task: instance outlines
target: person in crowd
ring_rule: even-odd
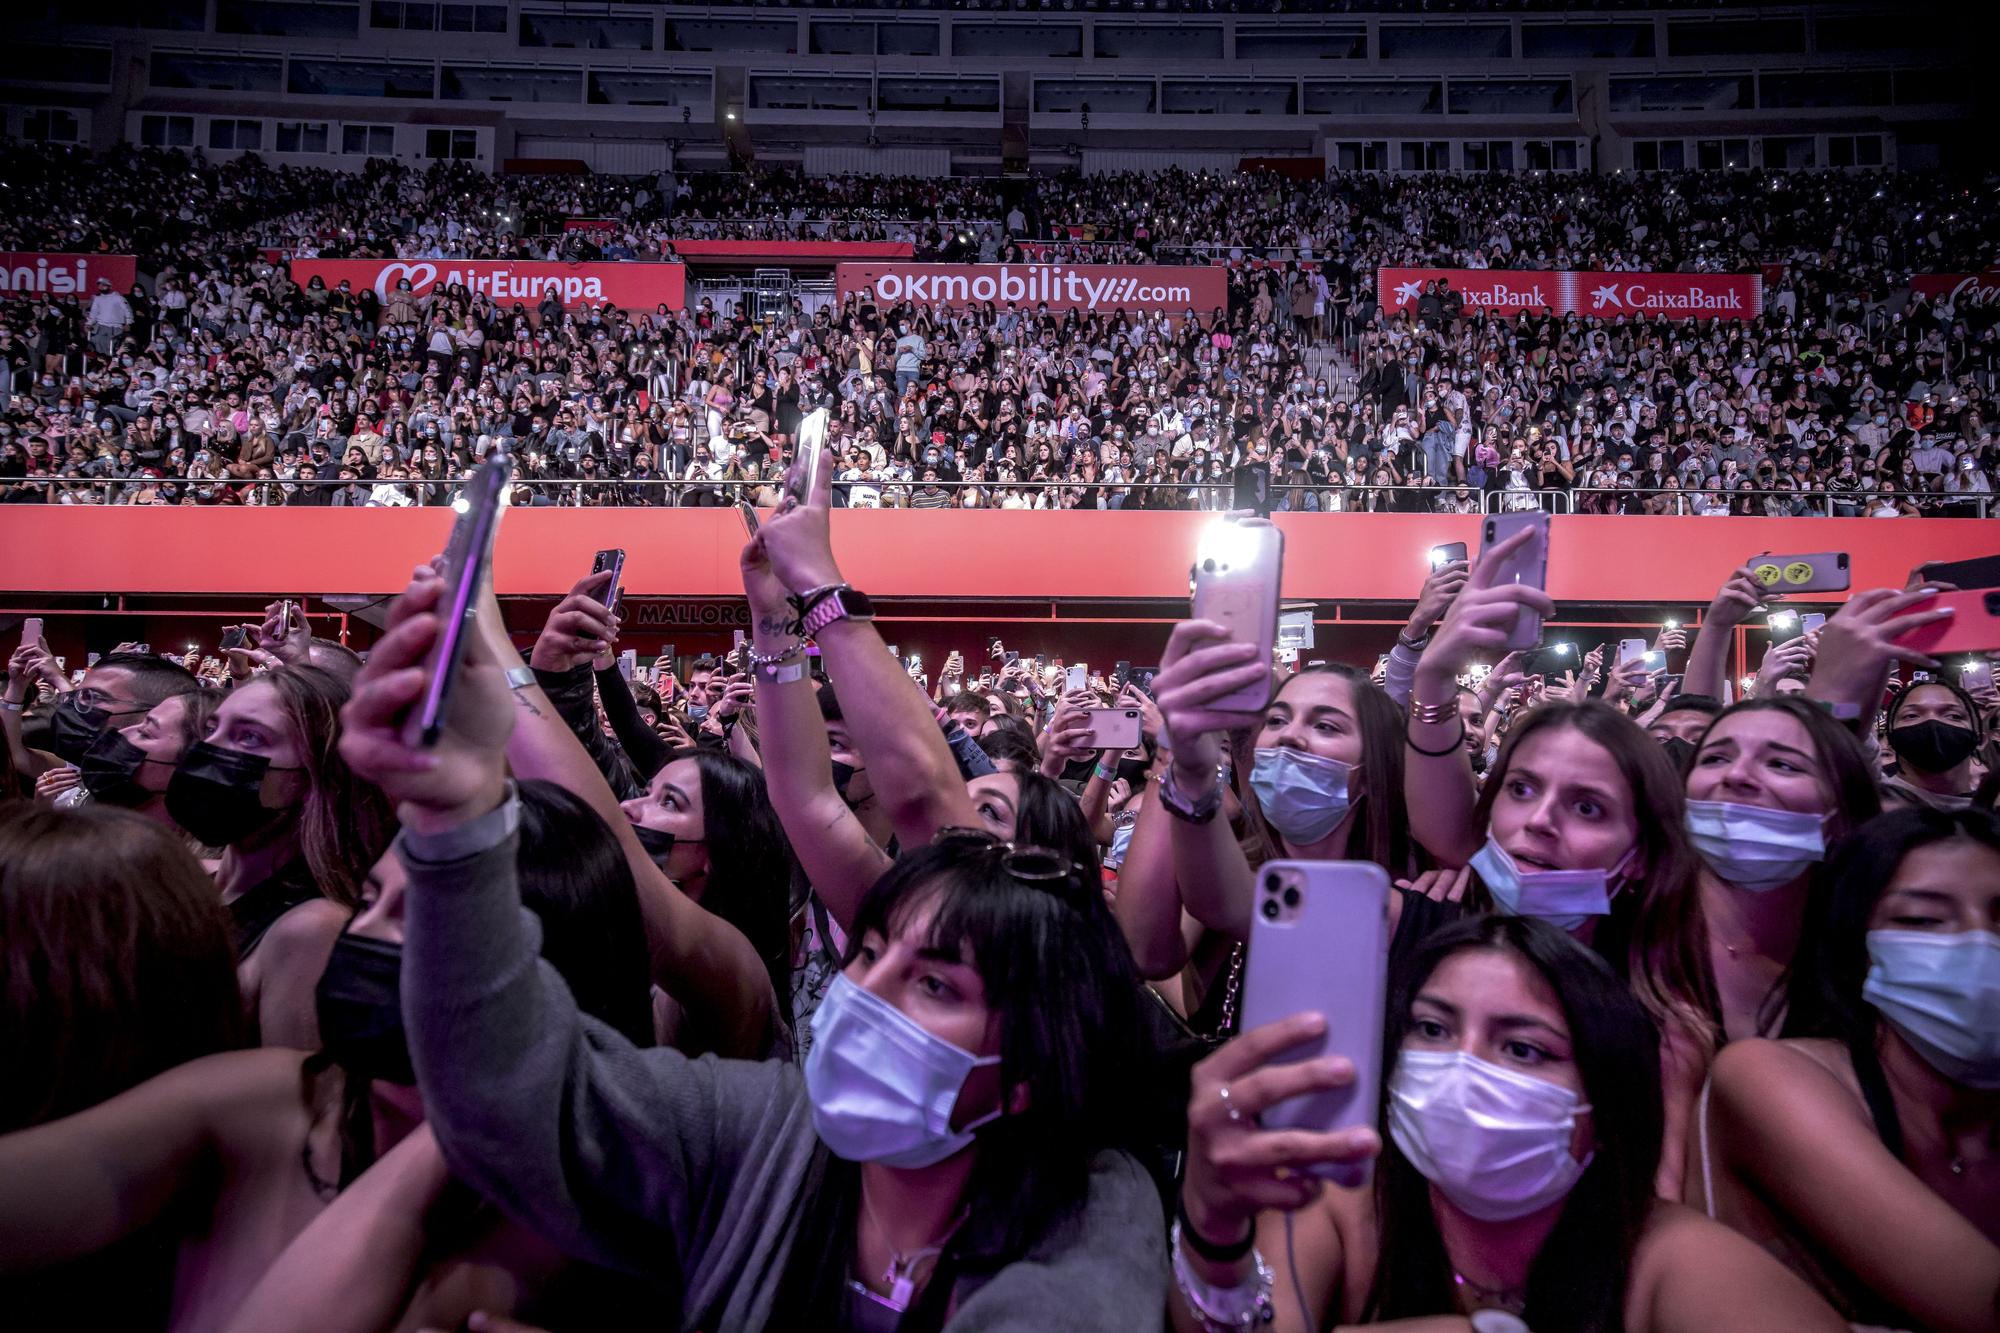
[[[310,1243],[313,1222],[349,1190],[361,1192],[361,1207],[435,1157],[403,1032],[398,971],[408,882],[395,855],[385,855],[369,872],[363,909],[340,937],[313,989],[325,1045],[314,1053],[272,1047],[192,1059],[116,1096],[89,1101],[29,1132],[0,1136],[9,1185],[0,1198],[0,1273],[26,1272],[33,1282],[50,1266],[143,1236],[164,1255],[171,1291],[151,1291],[142,1322],[157,1324],[169,1307],[194,1324],[250,1330],[357,1319],[361,1328],[384,1327],[408,1301],[456,1326],[468,1300],[498,1301],[492,1286],[464,1279],[483,1265],[502,1274],[514,1297],[532,1306],[564,1269],[544,1243],[481,1212],[438,1203],[443,1181],[404,1217],[367,1213],[378,1226],[410,1227],[429,1209],[429,1248],[413,1230],[379,1232],[376,1246],[411,1239],[410,1266],[461,1277],[456,1284],[434,1277],[428,1303],[372,1265],[349,1273],[341,1247]],[[646,959],[632,877],[604,821],[588,804],[551,783],[520,783],[519,899],[539,921],[539,947],[580,1009],[637,1047],[652,1042]],[[342,1303],[300,1305],[293,1282],[320,1281],[329,1270],[348,1280]],[[276,1299],[257,1300],[267,1267],[287,1281]],[[569,1293],[579,1314],[601,1310],[598,1300]],[[62,1198],[65,1212],[51,1213],[49,1199]],[[240,1000],[229,1011],[241,1028]]]
[[[1973,756],[1985,738],[1985,721],[1981,709],[1964,689],[1941,676],[1911,684],[1898,693],[1886,713],[1886,741],[1896,760],[1896,771],[1883,782],[1886,805],[1920,805],[1947,811],[1969,807],[1979,780]]]
[[[0,1143],[95,1106],[179,1065],[242,1046],[252,1038],[239,991],[227,918],[197,860],[164,829],[130,812],[105,807],[63,810],[16,807],[0,813],[0,1068]],[[171,1245],[144,1229],[120,1244],[78,1246],[63,1263],[28,1273],[0,1264],[0,1298],[20,1327],[48,1327],[67,1322],[135,1327],[156,1325],[171,1285]],[[44,1208],[51,1203],[11,1173],[0,1211]],[[42,1210],[31,1226],[57,1225]]]
[[[1794,696],[1745,700],[1721,712],[1699,737],[1685,782],[1687,835],[1700,861],[1695,875],[1725,1040],[1773,1035],[1782,1024],[1784,989],[1793,967],[1801,934],[1816,911],[1808,900],[1827,886],[1817,872],[1830,847],[1881,811],[1874,771],[1852,735],[1822,710]]]
[[[207,735],[223,696],[216,690],[203,688],[170,695],[129,725],[102,732],[78,760],[78,784],[94,801],[130,809],[180,832],[166,809],[166,792],[178,763],[189,747]]]
[[[73,690],[60,676],[45,643],[20,646],[9,660],[5,690],[0,695],[0,726],[6,732],[12,765],[23,778],[38,779],[60,768],[62,776],[50,780],[46,796],[77,786],[85,753],[106,733],[129,726],[170,697],[199,688],[194,676],[185,668],[156,655],[125,651],[111,653],[86,670]],[[21,724],[30,691],[38,681],[47,681],[59,694],[48,718],[48,734],[53,753],[31,750],[25,743]]]
[[[1824,869],[1829,899],[1798,949],[1782,1039],[1733,1041],[1717,1060],[1702,1102],[1690,1198],[1781,1260],[1857,1325],[1967,1332],[1993,1329],[2000,1304],[2000,1213],[1991,1176],[2000,1072],[1994,1005],[2000,968],[2000,822],[1988,811],[1912,804],[1862,825],[1835,848]]]
[[[1840,1331],[1846,1325],[1800,1280],[1738,1233],[1654,1194],[1663,1125],[1658,1042],[1652,1018],[1613,968],[1562,930],[1528,916],[1490,915],[1449,925],[1424,940],[1393,997],[1381,1086],[1387,1144],[1372,1126],[1321,1132],[1260,1128],[1257,1113],[1292,1094],[1352,1085],[1358,1069],[1345,1055],[1282,1064],[1273,1058],[1326,1028],[1322,1014],[1297,1014],[1242,1033],[1197,1067],[1191,1096],[1189,1152],[1174,1234],[1173,1326],[1191,1332],[1225,1324],[1235,1310],[1267,1311],[1270,1327],[1298,1331],[1379,1323],[1412,1330],[1468,1327],[1465,1316],[1495,1310],[1514,1317],[1491,1327]],[[1329,1185],[1312,1168],[1365,1164],[1376,1158],[1369,1187]]]
[[[1660,1029],[1668,1134],[1659,1169],[1662,1194],[1678,1197],[1685,1126],[1707,1065],[1721,1037],[1680,776],[1659,746],[1622,712],[1598,700],[1546,702],[1511,726],[1484,780],[1475,786],[1463,741],[1455,681],[1477,654],[1503,650],[1518,612],[1553,613],[1554,603],[1530,584],[1492,583],[1492,570],[1534,535],[1525,530],[1486,550],[1417,665],[1406,739],[1405,785],[1412,835],[1444,866],[1469,866],[1478,879],[1467,900],[1476,908],[1547,919],[1589,944],[1624,975]]]
[[[513,801],[503,757],[513,709],[492,659],[468,662],[459,679],[465,719],[424,763],[401,743],[401,716],[414,696],[402,684],[436,632],[437,582],[419,579],[399,601],[389,634],[374,648],[346,720],[349,756],[397,800],[409,876],[402,975],[412,1060],[445,1161],[575,1256],[668,1281],[694,1323],[721,1328],[788,1326],[842,1310],[849,1324],[880,1308],[900,1327],[935,1327],[988,1310],[1047,1325],[1118,1322],[1153,1299],[1165,1275],[1157,1192],[1120,1144],[1136,984],[1103,897],[1060,854],[963,834],[905,856],[864,898],[844,968],[814,1020],[818,1037],[803,1073],[792,1062],[692,1061],[666,1047],[645,1053],[578,1014],[566,990],[514,961],[528,945],[512,902]]]
[[[206,737],[186,746],[166,787],[165,812],[200,845],[221,850],[213,874],[233,924],[243,988],[265,1044],[310,1050],[318,1047],[313,987],[336,940],[358,906],[368,868],[386,846],[393,826],[389,810],[374,787],[356,777],[339,754],[339,711],[349,695],[345,681],[315,666],[290,666],[265,673],[230,693],[213,712]]]

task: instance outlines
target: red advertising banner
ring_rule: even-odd
[[[1190,308],[1204,315],[1227,304],[1227,270],[1221,267],[1116,265],[1072,266],[1060,264],[922,264],[842,263],[836,269],[837,292],[842,297],[867,289],[880,301],[952,305],[993,303],[998,306],[1028,307],[1045,305],[1052,311],[1078,310],[1096,312],[1164,310],[1175,314]]]
[[[1764,279],[1758,274],[1477,270],[1386,268],[1378,270],[1378,297],[1386,313],[1399,313],[1414,306],[1428,284],[1440,279],[1461,296],[1466,307],[1508,314],[1523,312],[1577,314],[1607,318],[1628,315],[1644,317],[1750,319],[1762,313]]]
[[[914,252],[910,242],[843,240],[742,240],[689,238],[668,241],[682,260],[697,263],[760,263],[832,266],[844,262],[909,260]]]
[[[1934,302],[1947,299],[1958,309],[1977,308],[2000,305],[2000,269],[1989,269],[1977,274],[1912,274],[1910,281],[1912,289]]]
[[[672,263],[609,262],[569,263],[497,260],[336,260],[299,259],[290,264],[291,279],[303,286],[317,275],[329,288],[346,279],[356,287],[371,287],[385,300],[405,278],[419,297],[435,287],[456,284],[503,305],[537,305],[552,288],[567,308],[612,304],[623,308],[648,310],[662,303],[677,311],[685,305],[685,266]]]
[[[128,255],[42,252],[0,252],[0,293],[44,295],[92,295],[99,278],[108,280],[115,291],[128,292],[137,280],[136,257]]]

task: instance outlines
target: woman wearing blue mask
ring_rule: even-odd
[[[666,1048],[643,1052],[578,1013],[566,989],[533,965],[513,886],[514,805],[503,756],[514,710],[498,667],[480,650],[461,670],[453,727],[426,756],[403,746],[400,726],[437,627],[437,583],[420,579],[398,604],[347,712],[349,758],[396,798],[405,831],[397,849],[409,874],[402,981],[411,1057],[433,1130],[455,1172],[573,1256],[666,1282],[688,1328],[934,1329],[999,1317],[1033,1327],[1118,1327],[1157,1299],[1166,1275],[1158,1192],[1121,1145],[1135,1130],[1137,983],[1099,888],[1058,853],[1010,847],[982,833],[957,836],[904,857],[862,899],[843,970],[814,1019],[815,1040],[807,1063],[692,1060]]]
[[[1992,1330],[2000,1301],[2000,992],[2000,820],[1986,812],[1907,809],[1880,816],[1845,839],[1825,865],[1830,897],[1801,943],[1791,982],[1784,1040],[1735,1042],[1717,1059],[1699,1125],[1698,1157],[1707,1211],[1757,1241],[1810,1282],[1857,1324],[1970,1332]]]
[[[1554,606],[1537,588],[1486,584],[1488,552],[1418,663],[1407,736],[1406,798],[1414,834],[1444,865],[1469,865],[1479,879],[1467,900],[1479,909],[1541,918],[1589,945],[1623,975],[1660,1030],[1668,1129],[1659,1184],[1663,1197],[1679,1197],[1686,1126],[1720,1032],[1679,776],[1659,746],[1622,712],[1600,702],[1553,702],[1534,708],[1511,727],[1483,783],[1475,785],[1462,740],[1455,679],[1477,655],[1501,652],[1515,615],[1524,605],[1550,615]],[[1518,537],[1493,549],[1504,558]]]
[[[1269,1328],[1287,1333],[1380,1322],[1413,1329],[1622,1329],[1632,1333],[1840,1330],[1845,1326],[1805,1285],[1737,1234],[1654,1194],[1663,1120],[1654,1024],[1619,977],[1600,959],[1554,928],[1522,917],[1483,917],[1447,926],[1422,943],[1394,996],[1384,1100],[1387,1145],[1369,1128],[1322,1133],[1259,1130],[1254,1115],[1281,1098],[1352,1081],[1355,1069],[1345,1059],[1278,1064],[1271,1058],[1320,1027],[1320,1015],[1302,1014],[1245,1033],[1198,1066],[1189,1110],[1190,1147],[1174,1241],[1174,1326],[1190,1333],[1231,1326],[1235,1311],[1269,1311]],[[1380,1154],[1371,1185],[1352,1189],[1323,1183],[1313,1166],[1363,1161]]]
[[[1402,800],[1401,714],[1392,700],[1362,673],[1340,664],[1287,677],[1262,715],[1217,711],[1213,702],[1271,675],[1251,645],[1230,641],[1221,625],[1190,620],[1175,627],[1154,685],[1171,762],[1159,784],[1149,791],[1121,868],[1117,912],[1145,975],[1160,980],[1182,973],[1184,1011],[1204,1029],[1228,1026],[1229,977],[1239,966],[1234,946],[1249,936],[1255,867],[1274,859],[1372,860],[1405,882],[1416,871],[1418,852],[1409,835]],[[1397,949],[1406,948],[1446,912],[1423,895],[1397,891],[1390,898]]]
[[[1880,805],[1871,766],[1849,732],[1822,710],[1793,697],[1747,700],[1722,712],[1700,738],[1686,781],[1686,827],[1699,861],[1696,876],[1725,1039],[1775,1034],[1783,1017],[1783,986],[1807,918],[1814,872],[1837,839],[1879,813]]]

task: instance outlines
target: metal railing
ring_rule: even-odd
[[[1867,516],[1872,501],[1882,498],[1908,503],[1920,510],[1919,516],[1989,517],[1994,495],[1980,492],[1944,493],[1925,491],[1847,492],[1816,488],[1804,490],[1747,489],[1719,490],[1696,486],[1676,488],[1573,487],[1567,493],[1567,513],[1622,512],[1614,508],[1592,509],[1586,502],[1593,497],[1615,502],[1626,497],[1675,497],[1674,514],[1696,515],[1704,513],[1712,496],[1730,507],[1732,517],[1736,501],[1748,498],[1757,510],[1749,517],[1850,517]],[[1803,505],[1813,512],[1773,515],[1764,511],[1762,501],[1776,498],[1795,510]],[[1923,512],[1930,509],[1971,510],[1950,515],[1928,515]]]
[[[32,477],[0,480],[0,501],[15,487],[40,488],[47,503],[100,505],[183,504],[217,508],[331,505],[338,507],[437,507],[450,505],[460,493],[459,478],[408,481],[116,479]],[[1194,481],[982,480],[933,483],[947,504],[913,504],[926,482],[877,479],[835,480],[836,502],[847,507],[1001,509],[1008,492],[1032,496],[1054,491],[1056,503],[1029,507],[1047,509],[1172,508],[1221,511],[1236,507],[1233,478]],[[1269,487],[1273,512],[1499,513],[1536,510],[1558,515],[1622,512],[1592,509],[1585,500],[1669,496],[1685,502],[1671,512],[1696,517],[1706,492],[1699,489],[1555,488],[1481,490],[1462,486],[1352,482],[1341,485],[1282,483]],[[750,498],[761,504],[774,503],[778,480],[691,480],[684,478],[516,477],[513,504],[564,507],[723,507]],[[1807,501],[1812,512],[1797,517],[1865,517],[1869,498],[1850,493],[1759,490],[1722,493],[1725,501],[1774,497]],[[1958,512],[1918,516],[1992,517],[1992,494],[1887,493],[1897,499]],[[175,499],[136,500],[141,492],[176,487]],[[1139,497],[1159,491],[1180,502],[1150,507]],[[1092,498],[1089,505],[1065,503],[1064,491]],[[968,507],[960,497],[967,491],[980,492],[980,503]],[[1440,508],[1446,498],[1465,508]],[[1759,507],[1750,517],[1772,517]]]

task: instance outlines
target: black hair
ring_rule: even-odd
[[[1392,997],[1391,1022],[1385,1054],[1385,1088],[1392,1085],[1396,1058],[1411,1027],[1411,1004],[1439,965],[1453,955],[1472,948],[1502,951],[1523,960],[1553,990],[1565,1017],[1595,1140],[1594,1155],[1567,1196],[1557,1221],[1530,1265],[1523,1318],[1535,1327],[1589,1333],[1616,1333],[1624,1327],[1622,1310],[1634,1253],[1652,1209],[1664,1124],[1657,1028],[1624,982],[1605,961],[1555,926],[1528,916],[1480,916],[1441,927],[1419,946]],[[1364,1322],[1458,1313],[1453,1270],[1439,1235],[1426,1180],[1387,1135],[1374,1177],[1381,1241]]]
[[[1896,694],[1888,708],[1886,726],[1894,729],[1898,716],[1910,697],[1919,689],[1929,687],[1941,688],[1955,696],[1971,720],[1971,729],[1977,737],[1983,738],[1985,731],[1983,710],[1962,687],[1942,677],[1935,676],[1927,680],[1914,682]]]
[[[678,749],[667,756],[666,763],[692,757],[699,771],[709,867],[700,905],[741,932],[761,958],[771,981],[779,1014],[789,1023],[790,969],[790,926],[795,890],[803,886],[788,836],[771,803],[762,771],[724,751],[697,747]]]
[[[1723,702],[1715,696],[1703,695],[1677,695],[1661,709],[1659,716],[1663,717],[1668,714],[1679,711],[1694,711],[1713,715],[1721,713],[1724,708]]]
[[[200,689],[199,682],[192,672],[156,654],[125,652],[111,654],[100,659],[90,670],[123,669],[131,675],[133,700],[148,710],[167,698]]]
[[[1100,872],[1098,843],[1075,795],[1057,781],[1031,769],[1016,771],[1020,791],[1015,804],[1016,826],[1014,841],[1018,844],[1051,849],[1066,854],[1076,872],[1095,882]]]
[[[1870,965],[1865,939],[1875,907],[1905,858],[1916,849],[1962,837],[2000,852],[2000,816],[1977,807],[1953,812],[1910,805],[1881,815],[1839,842],[1820,872],[1828,886],[1822,911],[1806,916],[1790,979],[1783,1038],[1831,1038],[1845,1045],[1883,1145],[1900,1158],[1904,1149],[1901,1128],[1877,1053],[1878,1014],[1861,993]]]
[[[643,1048],[653,1044],[650,966],[635,880],[614,833],[592,806],[563,787],[545,780],[518,781],[521,822],[516,864],[522,902],[541,919],[542,955],[563,977],[579,1007]]]
[[[978,739],[980,746],[996,764],[1011,761],[1021,766],[1024,771],[1033,771],[1040,762],[1039,748],[1028,727],[1017,718],[1006,716],[995,720],[990,730]]]
[[[864,895],[857,911],[843,967],[852,963],[870,934],[890,939],[922,913],[929,912],[927,945],[967,959],[982,980],[986,1006],[998,1017],[1001,1093],[1025,1084],[1025,1105],[978,1131],[976,1160],[966,1190],[967,1223],[955,1233],[923,1293],[898,1325],[899,1333],[929,1333],[943,1325],[955,1275],[962,1270],[994,1271],[1019,1256],[1054,1223],[1077,1212],[1085,1199],[1096,1154],[1129,1145],[1142,1112],[1139,1095],[1150,1073],[1140,1018],[1138,972],[1096,879],[1073,872],[1059,880],[1025,882],[1009,873],[995,843],[952,840],[914,850],[893,864]],[[814,1150],[799,1230],[777,1290],[770,1328],[816,1327],[839,1302],[854,1245],[860,1170],[820,1145]]]

